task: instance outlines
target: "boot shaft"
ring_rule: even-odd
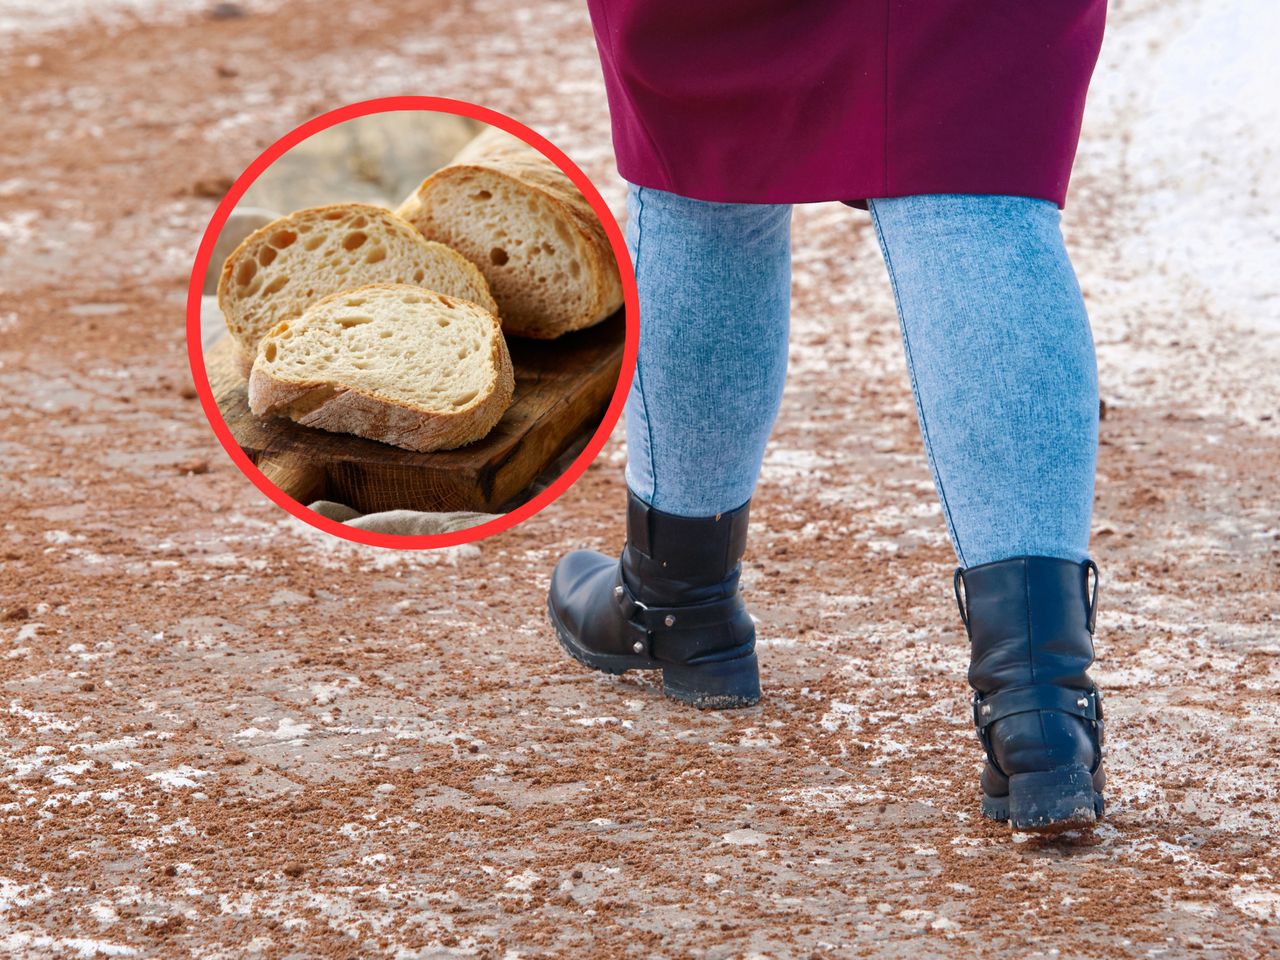
[[[747,537],[749,502],[732,511],[705,518],[688,518],[665,513],[654,508],[629,491],[627,514],[627,543],[621,555],[622,574],[627,585],[638,600],[649,605],[689,604],[725,598],[736,594]]]
[[[1093,688],[1086,671],[1095,658],[1092,641],[1097,595],[1097,571],[1092,561],[1077,562],[1047,557],[1019,557],[956,571],[956,592],[971,644],[970,685],[981,694],[1009,686],[1043,684],[1083,689]],[[1090,595],[1089,574],[1093,571],[1094,589]]]

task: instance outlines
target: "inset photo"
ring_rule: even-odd
[[[637,336],[634,277],[617,222],[586,176],[552,144],[519,122],[476,105],[425,97],[399,97],[350,105],[306,123],[269,148],[231,188],[211,222],[193,269],[188,315],[188,343],[193,375],[211,424],[228,452],[260,489],[291,513],[334,535],[382,546],[419,548],[468,542],[514,525],[556,498],[589,465],[619,418],[634,368]]]

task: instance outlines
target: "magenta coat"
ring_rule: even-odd
[[[1104,32],[1105,0],[588,0],[609,98],[619,172],[627,181],[705,200],[736,202],[796,202],[838,200],[862,204],[869,198],[931,193],[986,193],[1038,197],[1063,205],[1079,133],[1087,86]]]

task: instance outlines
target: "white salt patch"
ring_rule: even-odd
[[[1249,890],[1239,886],[1232,886],[1230,895],[1232,903],[1236,908],[1253,917],[1268,922],[1280,922],[1280,891],[1254,888]]]
[[[94,765],[93,760],[85,760],[75,763],[60,764],[47,774],[50,780],[55,784],[61,786],[71,786],[75,785],[74,777],[81,775],[91,769]]]
[[[210,771],[200,770],[187,765],[182,765],[173,769],[156,772],[148,775],[146,779],[158,783],[166,789],[191,788],[197,786],[197,781],[202,778],[211,775]]]
[[[6,0],[0,7],[0,49],[11,45],[19,38],[30,39],[33,34],[68,28],[88,22],[106,27],[127,25],[132,17],[140,17],[152,22],[172,23],[212,6],[207,0]],[[255,0],[253,13],[267,13],[278,4]],[[39,66],[38,60],[30,65]]]
[[[76,957],[91,958],[99,956],[116,957],[125,957],[136,956],[138,952],[134,948],[105,941],[82,938],[60,938],[45,934],[35,934],[24,932],[13,932],[0,939],[0,949],[10,956],[23,955],[33,950],[64,952],[71,951]]]
[[[870,766],[880,766],[894,758],[907,755],[912,749],[910,745],[894,740],[889,737],[885,736],[878,739],[874,745],[881,755],[870,762]]]
[[[84,316],[91,317],[116,315],[125,312],[128,308],[125,304],[115,303],[80,303],[67,307],[67,313],[74,316]],[[131,375],[126,371],[125,376]]]
[[[36,211],[19,211],[6,218],[0,220],[0,240],[5,246],[14,247],[23,246],[29,243],[35,236],[34,224],[40,214]]]
[[[541,879],[539,875],[530,870],[526,870],[520,874],[512,877],[507,880],[504,885],[505,888],[516,891],[527,891],[531,889],[535,883]]]
[[[12,715],[19,716],[35,724],[37,732],[73,732],[80,725],[58,719],[49,714],[24,708],[15,700],[8,705],[8,712]]]
[[[766,731],[762,731],[755,727],[749,727],[743,731],[738,741],[739,745],[743,747],[756,748],[777,746],[781,742],[776,735]]]
[[[126,736],[117,739],[95,743],[82,743],[74,744],[69,748],[74,751],[90,752],[91,753],[122,749],[129,749],[137,747],[141,741],[137,738],[132,736]]]
[[[909,922],[916,921],[931,921],[937,916],[932,910],[913,908],[909,908],[901,911],[900,916],[905,920]]]
[[[0,875],[0,913],[6,912],[12,907],[23,907],[42,902],[50,898],[51,892],[45,885],[20,884]]]
[[[779,800],[787,804],[813,810],[828,810],[841,809],[850,805],[883,802],[887,795],[881,790],[862,785],[842,785],[834,787],[812,787],[781,794]]]
[[[823,715],[819,722],[820,726],[827,731],[834,732],[838,730],[845,729],[854,734],[862,729],[862,724],[856,715],[861,711],[859,707],[853,704],[832,700],[829,711]]]
[[[313,696],[314,702],[319,705],[326,705],[331,703],[340,696],[344,695],[352,688],[360,686],[360,681],[354,677],[345,677],[335,681],[326,683],[312,683],[309,688]]]
[[[749,828],[740,828],[724,834],[721,839],[721,844],[730,845],[762,845],[768,842],[768,835]]]
[[[311,724],[298,722],[286,717],[278,721],[276,730],[272,731],[263,730],[255,726],[251,726],[235,734],[235,739],[250,739],[260,737],[265,737],[277,741],[288,741],[302,739],[309,735],[311,728]]]

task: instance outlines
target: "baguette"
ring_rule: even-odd
[[[298,318],[309,305],[330,294],[371,283],[412,283],[450,296],[472,301],[492,313],[498,309],[481,274],[467,259],[442,244],[426,241],[412,226],[388,210],[369,204],[345,203],[302,210],[276,220],[250,234],[225,261],[218,287],[218,300],[246,372],[253,363],[261,339],[279,323]]]
[[[497,317],[471,302],[406,284],[375,284],[337,293],[312,304],[299,318],[281,322],[263,339],[249,377],[248,400],[254,415],[287,417],[304,426],[352,434],[422,452],[456,448],[486,436],[512,403],[515,376]]]
[[[425,180],[397,211],[428,239],[446,244],[464,255],[482,271],[498,305],[505,333],[548,340],[599,322],[618,310],[623,298],[618,266],[604,230],[593,209],[569,178],[539,151],[494,127],[472,141],[446,166]]]

